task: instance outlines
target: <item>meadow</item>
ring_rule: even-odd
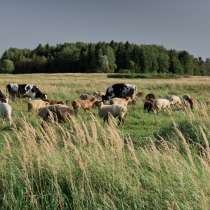
[[[109,125],[105,124],[97,116],[97,108],[94,115],[80,111],[78,116],[63,124],[45,124],[41,126],[42,121],[34,114],[27,111],[27,99],[20,99],[10,103],[13,108],[13,122],[11,126],[5,121],[1,119],[0,130],[0,203],[1,209],[147,209],[165,209],[169,210],[180,209],[210,209],[210,153],[209,146],[210,136],[209,103],[210,77],[193,77],[173,79],[131,79],[109,78],[104,74],[36,74],[32,75],[1,75],[0,82],[0,88],[5,92],[6,83],[30,83],[35,84],[47,93],[49,98],[55,99],[72,100],[79,97],[81,93],[91,93],[95,91],[105,91],[108,85],[118,82],[126,82],[134,84],[146,94],[153,91],[159,98],[171,94],[181,95],[189,94],[200,102],[194,110],[163,112],[157,114],[144,112],[142,99],[138,100],[136,105],[130,105],[124,127],[118,127],[113,120]]]

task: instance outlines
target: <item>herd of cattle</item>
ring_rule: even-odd
[[[125,117],[127,113],[129,104],[136,104],[138,98],[143,97],[144,93],[142,92],[137,92],[137,89],[135,85],[122,83],[117,83],[107,88],[106,92],[95,92],[92,94],[82,94],[79,99],[73,100],[71,104],[72,107],[69,106],[69,101],[65,102],[61,100],[53,100],[47,99],[47,94],[43,93],[37,86],[30,84],[8,84],[6,87],[7,97],[0,89],[0,113],[1,117],[7,118],[11,124],[12,120],[12,108],[9,103],[9,99],[16,100],[16,98],[27,97],[29,98],[28,102],[28,111],[36,111],[41,118],[46,121],[51,121],[64,122],[70,117],[77,114],[80,108],[86,111],[90,111],[93,107],[98,107],[98,111],[99,117],[103,118],[104,121],[108,121],[109,115],[119,119],[119,124],[124,124]],[[143,100],[144,102],[144,110],[148,112],[157,112],[161,110],[169,110],[173,105],[180,109],[184,107],[188,107],[193,109],[194,105],[194,101],[189,95],[185,95],[181,97],[175,95],[171,95],[163,98],[156,98],[153,93],[148,93]]]

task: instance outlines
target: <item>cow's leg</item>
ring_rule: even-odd
[[[108,113],[104,118],[104,123],[107,122],[108,124],[108,117],[109,119]]]
[[[17,94],[14,93],[10,94],[11,100],[14,101],[15,101],[16,97],[16,95]]]

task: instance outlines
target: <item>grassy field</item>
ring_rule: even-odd
[[[170,94],[182,95],[189,94],[201,103],[193,112],[189,110],[183,111],[162,112],[158,114],[144,112],[142,98],[134,105],[130,105],[124,128],[117,128],[114,124],[104,125],[100,119],[80,110],[79,116],[64,124],[59,125],[45,124],[44,129],[41,125],[41,120],[33,113],[28,113],[26,99],[22,99],[11,103],[13,110],[13,125],[9,126],[7,122],[1,120],[0,131],[0,203],[1,209],[147,209],[196,209],[210,209],[210,152],[209,148],[210,132],[209,108],[205,103],[209,101],[210,83],[210,77],[194,77],[174,79],[120,79],[108,78],[102,74],[46,74],[41,75],[1,75],[0,82],[0,87],[4,92],[6,84],[11,82],[20,83],[34,83],[48,94],[48,98],[56,99],[71,100],[78,98],[80,94],[96,91],[105,91],[108,85],[118,82],[128,82],[137,85],[138,89],[146,94],[152,92],[161,97]]]
[[[72,100],[79,97],[83,93],[92,93],[95,91],[105,91],[108,85],[118,82],[127,82],[135,84],[138,88],[139,91],[142,91],[146,94],[151,92],[155,93],[158,97],[163,97],[169,94],[173,94],[180,95],[189,94],[193,97],[201,101],[209,101],[210,83],[210,78],[206,77],[198,77],[178,79],[177,80],[173,79],[168,80],[162,79],[121,79],[107,79],[106,75],[96,74],[64,74],[48,75],[42,74],[44,75],[15,75],[3,76],[0,80],[0,88],[5,91],[5,87],[8,82],[27,83],[37,84],[40,87],[48,94],[48,97],[53,99]],[[143,101],[140,99],[135,106],[130,106],[125,125],[120,131],[123,135],[131,137],[133,141],[144,144],[144,142],[151,138],[164,128],[168,128],[171,124],[173,120],[180,122],[185,120],[186,116],[186,112],[175,111],[170,114],[166,113],[162,113],[158,115],[145,113],[143,110]],[[19,122],[20,116],[24,115],[29,122],[36,124],[37,116],[27,112],[27,104],[25,99],[19,100],[12,104],[14,111],[13,113],[15,121]],[[82,111],[79,114],[84,118],[89,116]]]

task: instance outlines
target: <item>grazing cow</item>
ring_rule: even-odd
[[[165,98],[168,99],[170,101],[171,105],[175,105],[177,108],[181,108],[182,106],[182,101],[180,97],[175,95],[170,95]]]
[[[169,110],[170,108],[171,102],[167,99],[161,98],[157,98],[159,99],[155,99],[154,102],[154,107],[157,112],[161,110]]]
[[[127,110],[127,106],[121,104],[117,104],[107,105],[103,104],[103,102],[97,102],[97,105],[99,109],[98,111],[99,117],[103,118],[104,122],[107,121],[108,123],[109,114],[113,116],[115,118],[117,118],[118,116],[119,121],[118,125],[123,125],[125,121],[125,117],[127,113],[128,109]]]
[[[92,97],[91,99],[81,100],[82,99],[75,100],[72,102],[72,106],[75,112],[76,114],[81,107],[84,111],[85,111],[89,110],[93,108],[95,103],[96,103],[97,99],[96,97]]]
[[[40,99],[33,99],[35,100],[30,100],[28,103],[28,109],[29,113],[31,111],[37,111],[39,109],[44,107],[49,106],[49,102],[44,101]]]
[[[185,95],[181,98],[183,98],[185,103],[185,100],[190,106],[191,110],[192,108],[193,110],[195,103],[192,97],[188,95]],[[183,104],[187,105],[186,104],[186,103]]]
[[[40,89],[36,86],[32,84],[13,84],[11,83],[7,85],[6,88],[8,92],[10,97],[13,99],[16,97],[28,97],[32,99],[39,98],[43,99],[47,99],[47,95],[40,91]]]
[[[146,100],[144,103],[144,111],[151,112],[149,111],[154,111],[155,107],[155,102],[152,98],[151,100]]]
[[[51,105],[47,107],[42,108],[38,110],[38,116],[40,116],[43,120],[52,122],[55,121],[60,123],[61,122],[66,122],[73,114],[74,116],[74,111],[67,106],[65,105],[58,104],[56,105]]]
[[[116,97],[120,98],[124,98],[129,97],[133,100],[134,99],[136,95],[137,89],[135,85],[122,83],[119,83],[115,84],[107,88],[106,93],[106,94],[102,96],[102,100],[105,101],[105,100],[109,100]]]

